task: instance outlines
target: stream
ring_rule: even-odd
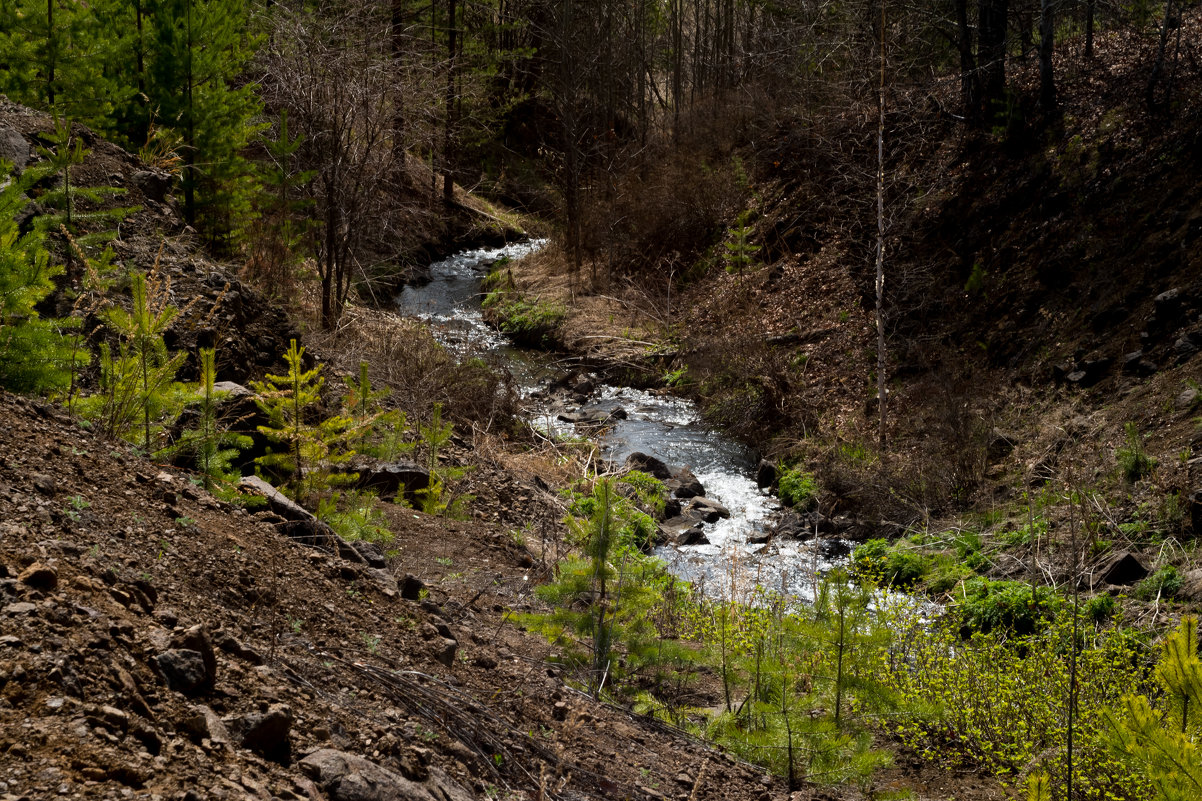
[[[517,349],[482,319],[480,283],[490,267],[500,261],[519,259],[539,250],[546,240],[530,240],[505,246],[464,251],[429,266],[429,279],[406,287],[395,300],[398,313],[425,319],[439,341],[460,356],[496,353],[509,368],[525,400],[530,421],[550,434],[582,434],[597,441],[604,459],[618,465],[635,452],[649,454],[673,468],[688,466],[703,486],[707,497],[728,509],[731,517],[703,525],[704,542],[691,545],[659,545],[654,551],[677,577],[692,582],[714,597],[746,599],[756,586],[812,600],[819,576],[843,560],[825,555],[819,541],[801,542],[777,538],[765,543],[751,541],[763,538],[782,514],[779,502],[755,483],[758,458],[749,448],[704,424],[693,402],[667,394],[605,384],[600,377],[592,376],[597,386],[582,403],[564,403],[564,398],[547,390],[568,371],[550,355]],[[561,414],[613,412],[621,408],[625,418],[611,417],[604,429],[584,428],[559,419]]]

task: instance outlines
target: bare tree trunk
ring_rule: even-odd
[[[448,60],[445,97],[446,102],[443,153],[443,203],[448,206],[453,203],[453,172],[452,167],[453,133],[456,99],[455,86],[457,34],[456,7],[456,0],[447,0]]]
[[[1051,117],[1056,113],[1057,101],[1053,67],[1053,58],[1055,13],[1059,0],[1041,0],[1039,62],[1040,60],[1040,105],[1045,117]]]
[[[978,56],[983,88],[983,98],[986,118],[990,119],[995,116],[1004,101],[1006,81],[1006,40],[1008,13],[1008,0],[979,0],[978,5],[979,29],[978,46]]]
[[[1168,37],[1168,33],[1171,28],[1180,26],[1180,22],[1175,13],[1175,0],[1166,0],[1164,17],[1161,24],[1156,58],[1146,87],[1146,104],[1150,115],[1169,108],[1171,88],[1166,90],[1164,100],[1158,100],[1156,96],[1157,88],[1164,69]]]
[[[1086,0],[1085,9],[1086,18],[1085,23],[1085,48],[1084,55],[1086,59],[1092,59],[1094,55],[1094,35],[1096,11],[1096,0]]]
[[[879,50],[880,69],[878,98],[879,108],[877,148],[878,163],[877,178],[877,220],[875,302],[878,353],[877,379],[879,418],[878,442],[882,455],[886,448],[887,403],[886,346],[884,315],[884,246],[885,228],[884,205],[884,151],[883,147],[886,109],[885,94],[885,11],[884,0],[880,0],[880,27]]]
[[[971,125],[979,125],[981,120],[981,87],[976,60],[973,50],[973,39],[968,19],[968,0],[956,0],[957,45],[960,57],[962,110],[965,118]]]

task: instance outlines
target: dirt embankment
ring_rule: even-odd
[[[532,557],[506,532],[484,522],[453,523],[397,507],[389,511],[397,554],[385,558],[372,549],[326,552],[297,544],[277,532],[269,513],[251,514],[216,501],[177,472],[146,462],[122,447],[81,430],[52,407],[3,394],[0,411],[7,423],[0,435],[0,494],[5,512],[0,544],[0,789],[3,798],[89,797],[232,798],[463,798],[522,792],[527,798],[612,797],[751,799],[784,797],[779,784],[703,746],[581,696],[563,685],[546,643],[520,633],[507,621],[506,610],[522,603],[531,582]]]

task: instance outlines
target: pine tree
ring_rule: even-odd
[[[185,220],[203,225],[212,241],[228,243],[250,220],[249,196],[255,180],[241,152],[257,130],[252,120],[259,107],[251,84],[236,85],[236,80],[252,55],[255,40],[250,31],[248,5],[238,0],[160,0],[151,6],[153,37],[148,47],[147,94],[159,118],[177,130],[181,137],[181,173]]]
[[[240,475],[231,468],[241,449],[252,447],[253,443],[250,437],[231,432],[222,425],[218,413],[218,406],[226,393],[215,391],[216,367],[215,349],[203,348],[199,350],[200,378],[197,389],[197,421],[195,427],[186,431],[176,448],[194,456],[196,466],[206,490],[227,500],[239,495],[235,486]]]
[[[100,393],[81,401],[83,414],[97,421],[102,431],[108,435],[125,438],[138,444],[149,454],[160,449],[165,430],[177,419],[189,396],[187,388],[174,380],[186,357],[184,353],[170,353],[165,343],[164,334],[178,316],[180,309],[169,303],[170,281],[160,277],[157,262],[149,277],[135,272],[130,276],[131,306],[128,310],[121,307],[112,308],[103,315],[120,339],[115,355],[107,342],[101,345]]]
[[[0,385],[14,392],[38,393],[68,387],[76,364],[85,357],[74,349],[63,331],[77,326],[78,321],[42,319],[36,310],[37,305],[55,290],[54,278],[62,272],[62,267],[51,263],[42,232],[36,228],[22,235],[14,217],[29,202],[24,193],[31,183],[40,177],[37,171],[29,170],[19,179],[11,180],[0,189]],[[0,173],[5,166],[0,162]]]
[[[259,431],[280,448],[256,459],[261,466],[284,474],[289,483],[289,489],[296,500],[302,502],[341,480],[353,480],[354,474],[337,477],[331,474],[330,467],[348,461],[353,453],[346,443],[354,421],[338,414],[315,423],[310,422],[320,401],[320,394],[324,381],[321,364],[309,370],[303,370],[304,349],[293,339],[284,357],[288,367],[287,375],[268,374],[263,382],[251,382],[251,388],[257,393],[256,402],[269,419],[269,423],[258,427]]]
[[[93,5],[59,0],[14,0],[0,7],[0,82],[11,99],[69,115],[104,129],[115,103],[121,102],[123,95],[119,81],[107,67],[115,41],[105,34]]]
[[[1156,707],[1144,695],[1124,697],[1122,708],[1110,712],[1107,717],[1110,726],[1112,750],[1141,769],[1157,801],[1188,801],[1202,797],[1202,756],[1197,745],[1202,734],[1202,718],[1196,712],[1202,701],[1202,661],[1198,656],[1198,618],[1184,617],[1179,627],[1166,638],[1155,674],[1164,694]]]

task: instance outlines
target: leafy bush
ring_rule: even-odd
[[[962,636],[967,637],[976,632],[987,634],[996,631],[1007,632],[1021,636],[1032,634],[1044,628],[1064,606],[1063,599],[1050,589],[1016,581],[998,581],[977,577],[965,583],[963,593],[956,596],[951,612],[959,621]]]
[[[940,595],[950,592],[961,582],[975,576],[974,567],[945,554],[938,554],[931,558],[927,568],[927,573],[925,581],[927,591],[932,594]]]
[[[641,505],[652,511],[658,516],[663,514],[665,509],[668,495],[667,489],[662,481],[642,471],[633,470],[623,475],[619,480],[619,484],[630,488]]]
[[[1160,598],[1171,598],[1180,590],[1183,584],[1183,579],[1174,565],[1165,565],[1157,570],[1137,584],[1134,589],[1134,596],[1142,600],[1151,601]]]
[[[808,510],[812,509],[817,504],[818,488],[815,476],[796,467],[784,471],[780,476],[778,493],[780,499],[786,506]]]
[[[349,491],[343,494],[336,493],[318,502],[317,517],[328,524],[342,537],[347,540],[364,540],[384,546],[391,544],[395,538],[388,526],[386,517],[378,507],[375,493],[364,491]]]
[[[1125,427],[1126,444],[1117,449],[1116,456],[1121,474],[1132,484],[1150,474],[1156,463],[1154,459],[1147,454],[1144,445],[1144,438],[1139,432],[1135,423],[1128,423]]]
[[[1100,594],[1089,599],[1085,602],[1084,609],[1086,617],[1096,623],[1101,623],[1110,618],[1114,615],[1118,608],[1116,600],[1112,595]]]
[[[892,546],[884,539],[872,539],[859,546],[853,551],[852,560],[853,569],[858,576],[892,587],[905,588],[911,587],[925,578],[931,566],[927,558],[908,547]]]
[[[538,348],[554,347],[557,342],[559,329],[566,316],[566,311],[562,306],[537,299],[531,299],[521,295],[512,287],[512,283],[496,277],[499,273],[492,273],[484,285],[498,287],[488,292],[483,302],[486,319],[504,333],[516,344],[527,347]]]
[[[1146,654],[1140,639],[1128,630],[1108,627],[1096,632],[1074,624],[1071,610],[1065,608],[1037,634],[1017,640],[1000,631],[963,638],[955,619],[933,624],[909,601],[897,597],[879,612],[895,634],[888,652],[881,655],[878,680],[893,689],[897,702],[893,732],[927,758],[940,761],[963,759],[992,771],[1009,784],[1020,771],[1048,771],[1053,786],[1050,798],[1066,798],[1065,751],[1069,726],[1070,689],[1075,677],[1073,785],[1075,801],[1146,801],[1146,783],[1112,754],[1109,741],[1110,708],[1126,693],[1145,693],[1153,689],[1144,666]],[[1075,653],[1077,663],[1074,675],[1070,655]]]

